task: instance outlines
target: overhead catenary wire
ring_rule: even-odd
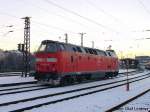
[[[8,16],[14,18],[18,19],[20,18],[16,16],[8,13],[6,12],[1,12],[0,10],[0,15]]]
[[[49,0],[42,0],[44,1],[51,5],[52,5],[65,11],[69,13],[77,16],[89,22],[101,27],[102,28],[106,29],[113,32],[115,31],[116,32],[115,30],[109,27],[98,22],[87,17],[83,16],[76,12],[68,9],[57,4]]]
[[[84,27],[84,31],[86,29],[88,31],[92,31],[89,29],[93,29],[94,28],[86,24],[83,23],[85,22],[80,22],[76,20],[78,19],[73,19],[68,16],[65,16],[65,13],[61,12],[61,14],[57,13],[53,13],[49,10],[44,7],[43,8],[41,4],[40,6],[35,3],[31,2],[27,5],[29,5],[38,9],[38,10],[48,14],[50,14],[54,16],[60,17],[62,19],[66,21],[72,22],[72,23],[77,25],[77,24],[81,26],[79,27]],[[27,3],[27,1],[21,0],[22,1],[18,0],[19,1],[25,4]],[[94,29],[97,30],[99,33],[99,29]],[[61,15],[62,14],[64,15]]]
[[[44,36],[44,37],[47,36],[45,37],[49,36],[48,37],[53,34],[58,34],[58,32],[53,32],[52,30],[48,30],[47,27],[52,28],[50,26],[46,26],[34,23],[32,23],[38,25],[38,27],[36,26],[32,26],[32,29],[30,29],[34,32],[36,32],[35,36],[36,35],[38,34]],[[52,29],[54,29],[53,27]],[[56,30],[58,30],[57,28]],[[42,29],[42,33],[41,31]],[[64,33],[64,32],[63,31],[63,33]]]
[[[78,34],[77,33],[69,30],[58,27],[52,25],[39,22],[35,20],[32,20],[33,23],[41,25],[46,27],[50,27],[56,29],[60,31],[69,32],[74,34]]]
[[[82,17],[81,15],[81,18],[83,18],[94,23],[95,24],[96,24],[108,30],[115,31],[113,29],[109,28],[108,28],[105,26],[96,22],[97,21],[92,21],[92,20],[85,17]],[[20,19],[21,18],[14,15],[4,12],[0,12],[0,15],[3,15],[8,16],[14,18]],[[47,26],[51,27],[58,30],[66,31],[65,32],[69,30],[65,30],[61,28],[53,26],[47,25],[45,24],[46,27]],[[44,25],[43,23],[38,22],[38,24],[40,24]],[[70,31],[72,32],[70,33],[76,33],[74,32]],[[79,16],[80,18],[80,15],[76,14]],[[60,17],[61,17],[61,16],[60,15]]]
[[[30,5],[38,9],[43,12],[48,13],[46,14],[51,14],[55,16],[60,17],[62,19],[66,20],[67,21],[71,21],[69,22],[75,23],[79,25],[84,27],[85,28],[86,27],[87,29],[88,26],[80,22],[70,18],[67,16],[62,15],[55,13],[50,12],[50,10],[46,10],[48,9],[42,7],[30,2],[28,5]],[[27,1],[20,0],[22,1],[18,0],[21,2],[26,3]]]
[[[150,15],[150,11],[144,4],[141,0],[137,0],[141,5],[148,14]]]
[[[117,18],[111,14],[107,12],[103,9],[101,7],[97,7],[93,2],[94,1],[89,0],[85,0],[86,2],[87,3],[91,6],[97,10],[101,12],[109,17],[110,17],[114,20],[119,23],[121,23],[121,21]]]
[[[55,26],[48,24],[47,24],[40,22],[37,21],[32,19],[32,22],[36,24],[42,25],[43,26],[50,27],[54,29],[56,29],[60,31],[68,32],[71,33],[76,34],[78,33],[68,30]],[[19,18],[22,18],[5,12],[0,12],[0,15],[4,15],[7,16],[18,19],[18,20],[22,20]]]

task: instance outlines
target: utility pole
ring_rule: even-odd
[[[94,48],[94,41],[92,41],[92,48]]]
[[[69,34],[65,33],[65,43],[68,43],[68,35]]]
[[[127,72],[127,76],[126,80],[127,78],[126,87],[126,91],[129,91],[129,84],[128,71],[129,65],[129,61],[128,59],[126,63]]]
[[[78,34],[82,35],[81,36],[81,45],[83,48],[83,35],[87,33],[82,33],[84,32]]]
[[[24,44],[23,59],[23,63],[24,67],[23,65],[24,69],[23,67],[24,71],[23,69],[22,77],[25,76],[23,77],[27,77],[27,76],[30,71],[30,17],[23,17],[25,18],[21,18],[25,20],[24,35]]]

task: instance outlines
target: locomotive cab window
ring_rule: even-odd
[[[78,52],[82,52],[82,51],[80,47],[76,47]]]
[[[110,55],[111,57],[111,53],[109,52],[107,52],[109,57]]]
[[[92,50],[93,49],[88,49],[88,50],[90,54],[94,54]]]
[[[76,52],[77,51],[75,47],[72,48],[73,52]]]
[[[40,52],[45,51],[46,47],[46,45],[45,44],[41,44],[38,50],[38,52]]]
[[[92,49],[94,54],[97,55],[97,51],[94,49]]]
[[[57,48],[56,43],[48,43],[46,49],[47,52],[56,52],[57,50]]]
[[[89,51],[85,48],[84,48],[86,53],[89,53]]]
[[[62,44],[60,44],[59,47],[60,51],[65,51],[65,46]]]
[[[99,50],[98,51],[98,55],[105,56],[107,56],[107,53],[103,51]]]
[[[117,56],[114,50],[108,50],[106,51],[110,56],[114,57],[118,57]]]
[[[56,43],[42,43],[39,48],[38,51],[39,52],[57,52],[57,47]]]

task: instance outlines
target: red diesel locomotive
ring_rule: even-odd
[[[58,85],[60,84],[64,85],[69,83],[73,83],[74,81],[79,82],[80,82],[85,79],[89,80],[93,78],[111,77],[119,75],[118,74],[118,67],[119,69],[118,59],[114,51],[113,50],[109,50],[105,51],[91,48],[78,46],[76,45],[68,44],[60,42],[49,40],[43,40],[41,44],[36,54],[35,53],[36,59],[36,68],[35,66],[36,71],[35,75],[35,79],[42,82],[54,85]]]

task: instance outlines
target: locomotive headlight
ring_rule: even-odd
[[[36,58],[36,62],[57,62],[57,58]]]
[[[42,62],[46,60],[43,58],[36,58],[36,62]]]
[[[57,62],[57,58],[47,58],[47,62]]]

